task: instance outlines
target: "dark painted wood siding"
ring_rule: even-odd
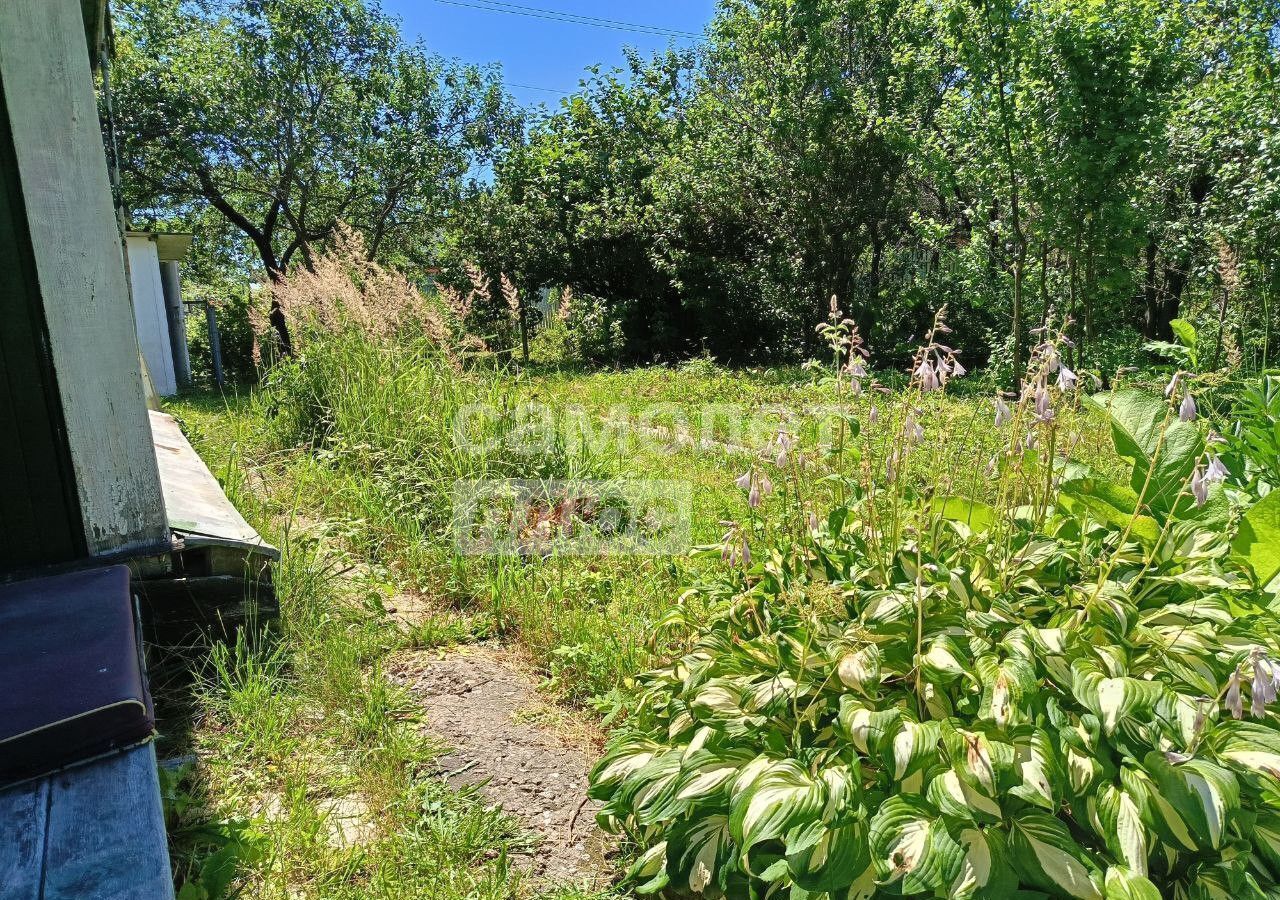
[[[65,436],[34,266],[5,99],[0,88],[0,574],[85,557],[86,550],[68,445]]]

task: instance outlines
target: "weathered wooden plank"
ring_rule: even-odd
[[[49,791],[48,780],[42,780],[0,791],[0,849],[0,896],[12,900],[40,900]]]
[[[228,499],[216,479],[182,433],[176,421],[167,414],[150,411],[153,440],[160,473],[167,516],[171,527],[180,534],[188,547],[207,546],[225,546],[262,554],[272,559],[279,559],[279,552],[264,541]]]
[[[134,313],[140,350],[147,364],[156,392],[163,397],[171,396],[177,392],[172,345],[161,277],[161,266],[156,243],[151,236],[131,233],[126,238],[127,259]]]
[[[43,893],[44,900],[163,900],[174,896],[154,747],[151,743],[50,777]]]
[[[134,324],[98,118],[81,4],[75,0],[6,0],[0,4],[0,83],[5,95],[37,275],[89,553],[103,555],[162,546],[168,539],[158,473],[152,454]]]

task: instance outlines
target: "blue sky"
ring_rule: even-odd
[[[634,46],[647,54],[667,47],[670,37],[540,19],[541,10],[682,32],[701,33],[714,12],[715,0],[646,0],[642,2],[607,2],[603,0],[389,0],[381,0],[384,10],[402,19],[405,36],[411,40],[420,36],[431,51],[468,62],[501,64],[509,91],[523,104],[558,104],[561,93],[574,90],[588,65],[601,64],[607,68],[624,64],[623,47]],[[478,6],[507,8],[505,13],[479,10]],[[674,39],[677,46],[689,46],[690,38]],[[533,15],[514,14],[518,7]]]

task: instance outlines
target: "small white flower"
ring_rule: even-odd
[[[1179,417],[1182,422],[1193,422],[1197,417],[1197,406],[1193,396],[1188,392],[1183,399],[1179,409]]]

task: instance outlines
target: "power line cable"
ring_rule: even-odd
[[[544,92],[554,94],[565,96],[572,94],[575,91],[554,89],[539,86],[510,82],[506,82],[507,86],[512,87]]]
[[[652,25],[619,21],[503,2],[498,0],[433,0],[441,4],[471,9],[584,26],[657,36],[687,39],[698,39],[700,34]]]

